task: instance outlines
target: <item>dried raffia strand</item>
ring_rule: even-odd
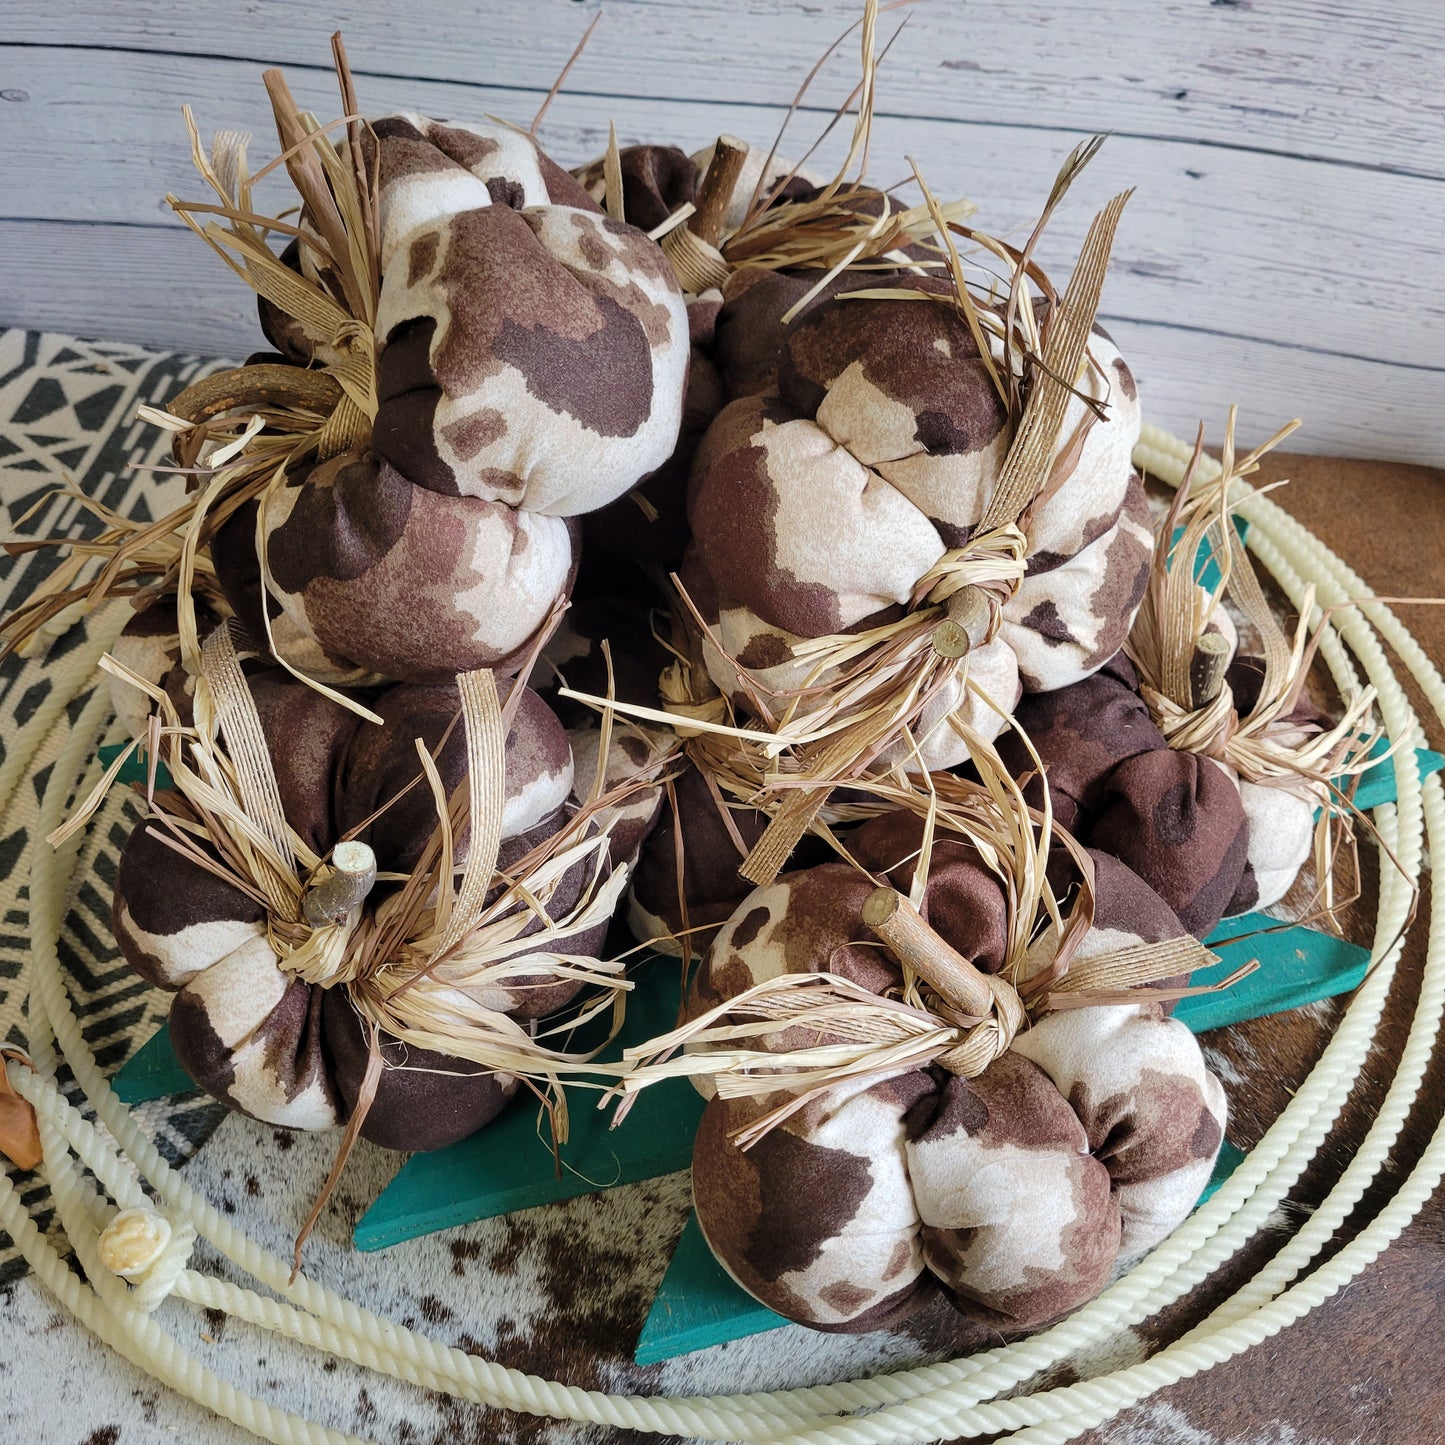
[[[776,807],[768,826],[738,872],[745,880],[764,886],[777,876],[825,803],[833,781],[841,775],[858,751],[858,739],[852,732],[844,732],[806,755],[814,785],[789,791]]]
[[[1041,365],[1035,371],[1027,405],[979,529],[982,533],[1010,523],[1017,523],[1047,477],[1068,405],[1075,392],[1068,383],[1079,374],[1099,303],[1117,224],[1133,191],[1126,191],[1114,197],[1094,220],[1057,314],[1051,319]]]
[[[454,947],[477,922],[492,882],[501,839],[503,810],[497,801],[505,797],[505,754],[506,732],[494,674],[487,668],[462,673],[457,680],[461,701],[467,748],[467,783],[469,795],[470,849],[450,921],[437,950],[440,954]]]
[[[624,189],[619,147],[614,123],[609,120],[609,138],[604,160],[605,205],[608,215],[615,221],[625,221]]]
[[[281,872],[276,860],[291,857],[288,828],[264,732],[236,649],[237,624],[226,621],[211,634],[202,648],[202,674],[198,680],[196,705],[198,722],[212,706],[232,764],[239,798],[246,816],[271,844],[271,852],[256,853],[260,868],[259,884],[270,901],[271,912],[288,923],[297,920],[298,891],[294,875]]]

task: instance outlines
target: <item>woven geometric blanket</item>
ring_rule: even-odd
[[[135,417],[139,404],[160,405],[178,390],[221,364],[120,345],[83,342],[56,335],[0,330],[0,525],[8,541],[24,517],[23,536],[97,531],[99,520],[57,489],[72,480],[84,493],[129,516],[162,515],[184,492],[179,479],[144,469],[169,458],[167,438]],[[129,834],[127,802],[118,790],[88,833],[59,947],[80,1021],[102,1067],[115,1069],[160,1025],[168,1011],[168,999],[136,977],[110,938],[110,887],[120,846]],[[59,740],[32,763],[34,786],[21,789],[0,830],[0,1038],[22,1048],[26,1040],[22,1014],[28,986],[28,864],[39,802]],[[88,639],[84,619],[23,658],[13,655],[0,662],[0,752],[47,701],[54,664]],[[187,1159],[212,1132],[225,1112],[200,1095],[146,1104],[137,1115],[168,1161]],[[0,614],[25,597],[58,559],[49,549],[0,558]],[[33,1184],[22,1193],[28,1208],[45,1229],[51,1224],[42,1186]],[[7,1241],[0,1255],[0,1284],[18,1277],[26,1268]],[[88,696],[88,691],[68,706],[72,720]]]

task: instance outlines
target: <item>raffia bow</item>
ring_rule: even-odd
[[[192,726],[183,725],[168,694],[108,656],[101,666],[146,693],[156,706],[146,743],[153,770],[146,795],[153,837],[266,907],[266,929],[281,968],[319,986],[346,988],[369,1033],[371,1058],[330,1179],[297,1242],[297,1255],[357,1136],[381,1072],[381,1034],[518,1079],[545,1102],[557,1141],[567,1139],[566,1081],[599,1084],[618,1070],[593,1062],[607,1040],[584,1052],[554,1048],[495,1006],[498,991],[520,978],[592,984],[598,992],[568,1015],[567,1031],[611,1011],[614,1037],[630,983],[621,963],[567,953],[559,943],[612,917],[627,880],[626,868],[608,868],[608,834],[617,806],[651,779],[638,777],[596,794],[506,875],[496,872],[504,788],[504,747],[511,709],[499,703],[493,674],[484,669],[458,678],[468,757],[468,780],[448,799],[432,756],[418,740],[418,777],[433,793],[440,821],[415,868],[407,875],[381,874],[389,889],[380,903],[358,896],[336,915],[306,905],[333,881],[332,861],[316,855],[285,821],[264,735],[242,668],[243,636],[231,621],[205,641]],[[138,743],[125,748],[51,841],[57,843],[88,822]],[[548,908],[563,879],[581,865],[590,869],[577,901],[558,917]],[[166,763],[176,792],[156,793],[154,766]],[[467,860],[458,866],[456,839],[469,836]]]
[[[1311,629],[1314,588],[1306,587],[1292,638],[1280,627],[1231,518],[1231,492],[1258,470],[1259,460],[1300,426],[1293,420],[1245,456],[1235,455],[1236,408],[1230,407],[1218,475],[1207,482],[1198,477],[1203,451],[1202,425],[1189,466],[1158,532],[1146,593],[1125,650],[1139,671],[1141,693],[1170,747],[1214,759],[1246,781],[1293,792],[1319,807],[1314,855],[1321,890],[1319,915],[1334,922],[1333,873],[1341,845],[1350,842],[1355,822],[1370,826],[1339,785],[1381,760],[1373,750],[1385,733],[1373,723],[1374,687],[1360,688],[1347,697],[1340,721],[1327,728],[1291,720],[1329,619]],[[1241,715],[1225,676],[1229,644],[1214,626],[1228,596],[1258,633],[1264,651],[1264,675],[1256,703]],[[1212,592],[1195,582],[1196,560],[1206,542],[1221,576]]]
[[[873,993],[850,980],[830,973],[786,973],[755,985],[668,1034],[623,1054],[630,1068],[615,1090],[624,1097],[619,1116],[639,1091],[668,1078],[706,1079],[721,1098],[782,1098],[729,1137],[746,1149],[809,1103],[851,1081],[866,1085],[935,1065],[963,1078],[979,1077],[1002,1055],[1032,1018],[1052,1009],[1177,998],[1229,987],[1258,967],[1252,960],[1220,982],[1199,987],[1151,988],[1146,985],[1220,962],[1201,942],[1187,936],[1160,944],[1139,944],[1085,960],[1061,977],[1023,981],[980,971],[931,928],[918,910],[892,888],[881,887],[865,901],[862,919],[910,975],[925,980],[930,990],[915,1001]]]
[[[983,753],[979,783],[947,773],[924,774],[921,781],[874,779],[862,795],[837,808],[842,821],[855,822],[900,810],[912,812],[922,822],[917,852],[895,866],[913,866],[909,897],[881,884],[865,900],[859,926],[898,961],[903,982],[884,996],[832,972],[784,973],[758,983],[662,1036],[624,1052],[625,1073],[615,1087],[620,1121],[639,1092],[667,1078],[706,1080],[722,1097],[778,1098],[733,1138],[746,1148],[813,1100],[853,1080],[870,1083],[936,1064],[964,1077],[976,1077],[1005,1052],[1030,1020],[1047,1011],[1103,1004],[1161,1001],[1229,987],[1259,966],[1251,960],[1218,983],[1197,987],[1153,986],[1220,961],[1201,942],[1189,936],[1078,957],[1094,921],[1094,868],[1089,854],[1053,820],[1046,791],[1042,809],[1029,810],[1016,779]],[[1005,909],[1004,956],[998,973],[983,972],[934,930],[923,915],[935,845],[944,836],[967,841],[983,866],[996,875]],[[1049,881],[1048,862],[1055,843],[1071,856],[1080,880],[1067,910],[1062,908]],[[844,861],[860,867],[830,830],[826,836]]]

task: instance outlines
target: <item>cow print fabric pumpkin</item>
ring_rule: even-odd
[[[708,429],[694,462],[688,508],[694,548],[687,569],[721,645],[706,652],[718,688],[737,693],[736,664],[759,673],[771,689],[798,687],[809,668],[793,659],[793,647],[807,639],[866,629],[902,615],[926,573],[974,537],[1000,476],[1012,428],[965,320],[953,309],[942,282],[901,276],[887,281],[918,299],[849,299],[846,289],[818,303],[783,330],[772,389],[731,401]],[[1141,599],[1153,543],[1146,502],[1130,459],[1140,420],[1133,379],[1110,339],[1096,328],[1078,388],[1108,408],[1100,418],[1077,395],[1068,402],[1053,475],[1020,521],[1027,538],[1027,573],[1004,608],[1000,634],[970,654],[968,669],[996,707],[968,706],[960,680],[918,727],[923,764],[952,767],[968,755],[964,742],[948,725],[949,713],[968,708],[970,726],[996,736],[1020,692],[1060,688],[1093,672],[1119,649]],[[726,304],[717,324],[720,343],[729,317]]]
[[[1090,678],[1052,693],[1024,697],[1016,718],[1045,766],[1055,818],[1086,844],[1120,859],[1151,884],[1196,937],[1207,937],[1222,919],[1280,902],[1311,853],[1319,798],[1307,787],[1268,786],[1242,779],[1233,768],[1215,759],[1172,748],[1150,714],[1133,666],[1122,652]],[[1262,667],[1257,658],[1237,657],[1226,676],[1245,712],[1258,694]],[[999,751],[1016,775],[1024,776],[1034,765],[1016,734],[999,739]],[[1319,726],[1319,716],[1305,704],[1293,718],[1301,739]],[[1042,783],[1034,777],[1024,794],[1035,805],[1042,801]]]
[[[574,575],[577,517],[611,502],[668,460],[675,447],[682,410],[690,338],[683,298],[662,251],[639,230],[604,216],[579,184],[547,158],[529,137],[500,125],[466,127],[401,114],[374,122],[381,233],[381,275],[375,327],[377,408],[369,446],[296,468],[260,509],[242,509],[216,544],[218,572],[236,611],[255,629],[262,579],[279,655],[325,683],[354,684],[385,679],[434,683],[479,666],[513,671]],[[300,366],[326,355],[325,342],[263,300],[262,324],[279,352]],[[304,224],[293,262],[307,276],[320,265]]]
[[[1118,1262],[1152,1249],[1189,1213],[1209,1177],[1224,1131],[1226,1101],[1193,1036],[1155,1001],[1073,1008],[1043,1015],[977,1078],[964,1079],[937,1067],[844,1082],[815,1097],[744,1151],[729,1137],[777,1105],[780,1096],[710,1098],[697,1136],[692,1169],[698,1219],[714,1252],[733,1278],[759,1301],[791,1320],[829,1331],[862,1331],[888,1326],[943,1292],[961,1312],[1006,1332],[1034,1327],[1075,1309],[1104,1287]],[[688,1002],[693,1017],[778,974],[831,971],[879,995],[899,990],[902,973],[862,921],[862,907],[875,882],[848,865],[833,863],[785,875],[746,898],[718,934]],[[1005,945],[1005,903],[999,882],[961,838],[939,838],[921,907],[935,931],[986,973],[1000,969]],[[1180,937],[1184,928],[1152,889],[1116,859],[1094,853],[1096,921],[1075,958],[1080,963],[1110,950]],[[922,828],[911,815],[893,814],[863,825],[848,839],[852,855],[902,891],[910,886]],[[839,1041],[798,1026],[762,1036],[761,1046],[774,1051]]]
[[[271,935],[265,902],[167,845],[162,824],[142,819],[121,852],[113,900],[114,935],[129,962],[145,979],[175,994],[169,1028],[181,1064],[200,1087],[229,1106],[275,1125],[318,1130],[346,1121],[355,1106],[368,1059],[368,1033],[345,985],[321,986],[290,973]],[[382,875],[413,868],[437,825],[431,794],[424,785],[404,791],[420,775],[415,739],[430,749],[448,795],[465,781],[466,753],[457,687],[402,684],[365,695],[382,722],[378,727],[274,668],[248,679],[288,825],[322,857],[347,833],[370,845]],[[383,1035],[381,1077],[361,1134],[390,1148],[431,1149],[453,1142],[486,1124],[516,1091],[517,1079]],[[573,759],[563,726],[536,694],[525,688],[516,702],[506,742],[501,845],[496,866],[503,875],[556,832],[575,804]],[[544,926],[534,917],[523,928],[506,973],[473,998],[524,1027],[570,1000],[581,984],[529,969],[526,938]],[[591,882],[595,864],[587,858],[569,868],[546,903],[551,918],[563,919]],[[581,956],[599,953],[606,923],[547,945]],[[469,834],[457,838],[458,863],[466,859]],[[381,881],[368,903],[384,898],[391,884]],[[517,684],[499,682],[504,703]]]

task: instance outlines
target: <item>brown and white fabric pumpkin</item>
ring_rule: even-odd
[[[113,901],[114,934],[129,963],[148,981],[175,993],[170,1020],[172,1043],[183,1066],[200,1087],[226,1104],[271,1124],[318,1130],[346,1121],[355,1107],[367,1064],[369,1032],[345,982],[315,984],[288,970],[264,901],[167,845],[164,825],[143,818],[121,852]],[[399,685],[367,696],[382,724],[369,722],[274,668],[248,679],[287,823],[322,858],[347,834],[371,846],[381,875],[411,870],[437,826],[434,805],[424,784],[407,789],[420,774],[415,739],[429,748],[448,794],[466,777],[466,751],[456,686]],[[487,1123],[516,1091],[517,1078],[407,1044],[383,1032],[379,1038],[384,1068],[360,1132],[385,1147],[430,1150],[465,1136]],[[504,874],[555,833],[574,805],[572,758],[564,729],[540,698],[526,689],[516,703],[507,737],[498,871]],[[544,926],[532,917],[517,938],[513,967],[472,1001],[515,1019],[521,1027],[568,1002],[581,984],[529,968],[527,938]],[[563,919],[592,881],[595,860],[570,867],[544,905],[553,919]],[[561,941],[569,953],[594,956],[602,946],[605,923]],[[466,861],[469,834],[457,839],[458,862]],[[505,700],[516,685],[501,681],[498,691]],[[369,904],[395,886],[382,881]]]
[[[466,127],[402,114],[374,122],[380,222],[380,289],[374,321],[376,412],[368,445],[297,469],[256,508],[242,508],[216,543],[217,567],[235,609],[254,630],[261,555],[274,642],[283,657],[322,681],[349,684],[385,679],[436,683],[472,667],[513,668],[569,584],[575,565],[574,518],[615,500],[674,453],[681,414],[690,335],[683,300],[664,255],[644,234],[601,213],[577,182],[548,159],[528,136],[499,124]],[[262,324],[278,350],[298,366],[328,357],[326,340],[263,300]],[[293,264],[306,277],[325,280],[306,216]]]
[[[578,588],[596,580],[609,590],[617,589],[619,570],[625,575],[638,567],[667,574],[680,567],[689,541],[686,504],[688,480],[696,451],[708,426],[724,405],[722,387],[712,357],[715,322],[722,305],[720,292],[712,290],[687,298],[690,356],[681,425],[675,450],[665,463],[627,494],[598,511],[588,513],[582,522],[583,572]]]
[[[1332,801],[1324,788],[1303,778],[1255,781],[1239,776],[1239,792],[1248,823],[1248,859],[1240,887],[1228,913],[1267,908],[1283,901],[1313,853],[1318,812]],[[1303,693],[1290,713],[1272,730],[1274,739],[1283,747],[1296,746],[1332,727],[1334,721]],[[1263,659],[1247,654],[1234,655],[1225,675],[1237,716],[1244,717],[1254,710],[1265,672]],[[1361,766],[1358,757],[1349,766],[1356,773]]]
[[[744,1150],[730,1136],[779,1104],[779,1095],[709,1099],[693,1153],[693,1188],[699,1223],[719,1261],[746,1291],[788,1319],[830,1331],[864,1331],[899,1321],[941,1290],[961,1312],[1007,1332],[1032,1328],[1074,1310],[1105,1286],[1118,1262],[1150,1250],[1188,1214],[1207,1181],[1224,1132],[1226,1100],[1191,1033],[1154,1002],[1071,1008],[1042,1016],[975,1078],[956,1076],[936,1065],[883,1078],[858,1077],[818,1094]],[[688,1003],[693,1016],[783,973],[832,972],[879,996],[900,991],[902,972],[862,920],[873,879],[836,862],[784,876],[746,898],[719,932]],[[921,910],[934,930],[985,972],[999,969],[1004,950],[1006,907],[999,882],[963,839],[938,839]],[[1094,853],[1096,918],[1075,957],[1075,966],[1110,950],[1180,937],[1183,927],[1153,891],[1115,859]],[[915,820],[884,817],[850,836],[853,855],[904,891],[911,881],[920,833]],[[797,1027],[758,1036],[769,1051],[842,1041]]]
[[[845,290],[814,306],[786,329],[778,357],[775,391],[734,400],[710,426],[695,461],[688,503],[694,549],[689,570],[712,601],[722,653],[741,665],[765,670],[769,687],[797,685],[808,669],[791,658],[801,640],[860,630],[896,618],[915,601],[920,578],[973,537],[1000,477],[1012,429],[966,322],[948,302],[945,283],[902,276],[888,284],[919,293],[920,299],[848,299]],[[1119,649],[1143,592],[1153,540],[1143,489],[1129,459],[1140,421],[1134,382],[1112,341],[1096,328],[1077,388],[1108,407],[1102,420],[1077,396],[1068,403],[1052,478],[1019,521],[1027,539],[1025,576],[1004,607],[999,636],[971,652],[968,667],[997,708],[975,708],[974,726],[996,735],[1019,692],[1060,688],[1094,671]],[[926,766],[950,766],[967,752],[947,722],[950,706],[965,705],[960,695],[940,702],[919,732]],[[719,689],[736,691],[736,674],[714,648],[707,660]]]
[[[1055,818],[1085,844],[1120,859],[1147,881],[1197,937],[1207,937],[1221,919],[1280,902],[1311,855],[1319,797],[1308,785],[1252,783],[1215,758],[1171,747],[1151,715],[1133,666],[1122,652],[1092,677],[1056,692],[1024,698],[1015,717],[1045,767]],[[1252,708],[1263,669],[1259,659],[1241,655],[1231,663],[1226,678],[1244,712]],[[1027,773],[1035,766],[1017,735],[1000,738],[999,751],[1016,775]],[[1318,730],[1324,721],[1305,703],[1293,717],[1301,738]],[[1035,778],[1025,789],[1030,802],[1041,801],[1042,783]]]

